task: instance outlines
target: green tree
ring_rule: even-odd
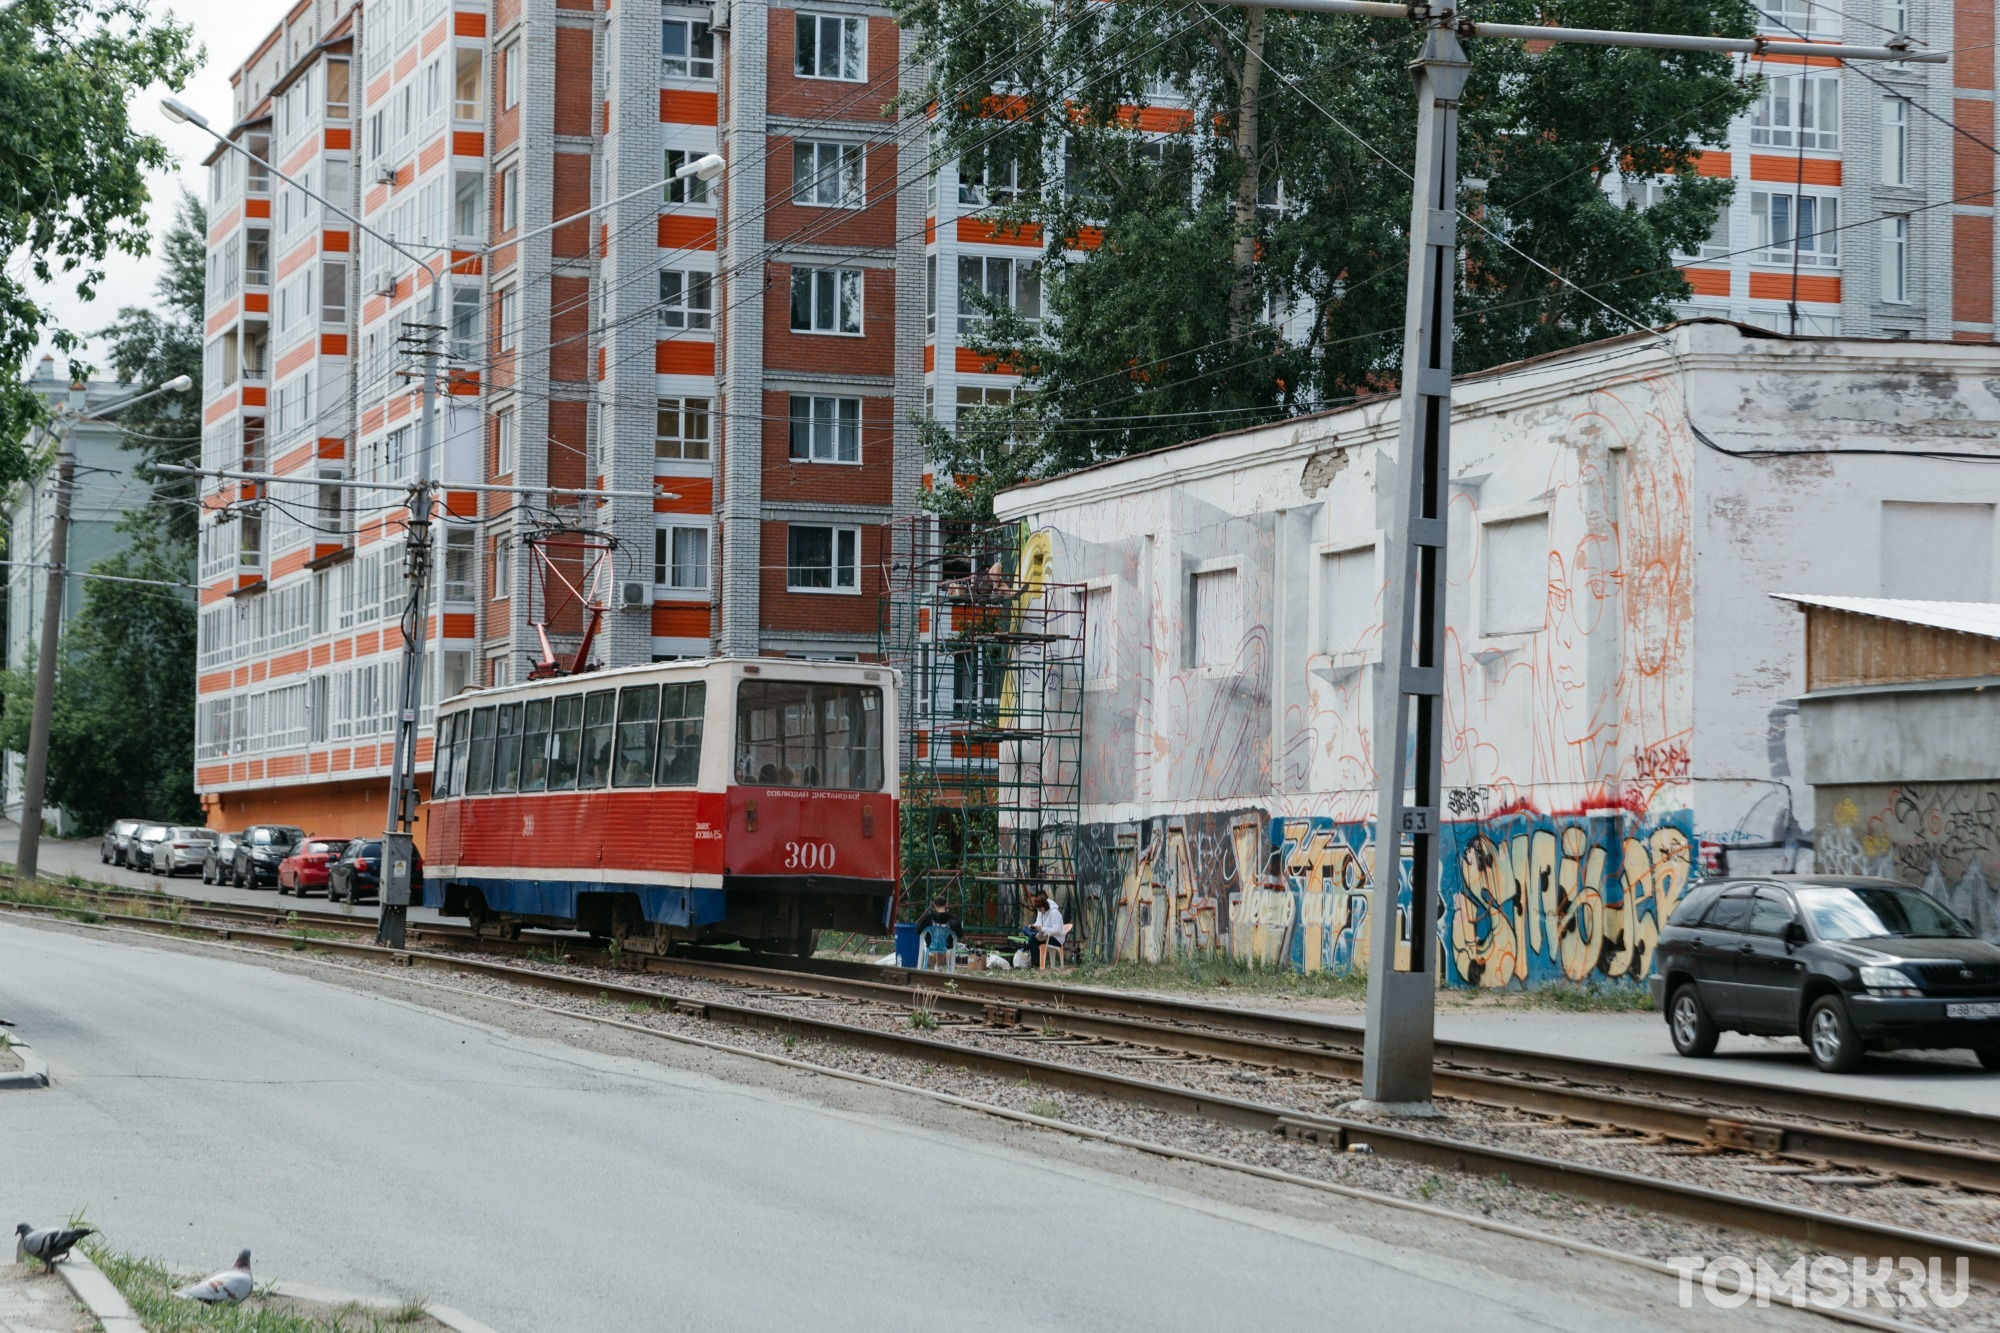
[[[151,388],[184,374],[194,381],[190,389],[149,399],[118,414],[126,445],[141,456],[139,474],[151,487],[148,503],[129,514],[123,525],[129,531],[158,533],[166,548],[185,557],[188,568],[179,578],[192,574],[199,512],[196,478],[153,472],[152,464],[167,463],[191,466],[199,463],[204,335],[206,217],[202,205],[184,190],[164,241],[163,268],[156,285],[158,308],[125,307],[102,335],[110,341],[110,363],[120,381],[140,389]]]
[[[974,345],[995,364],[1021,368],[1029,391],[1008,408],[975,410],[956,434],[930,433],[940,475],[977,479],[959,490],[942,484],[931,503],[946,511],[983,510],[995,486],[1308,410],[1394,387],[1400,359],[1415,111],[1408,71],[1421,31],[1408,22],[1139,1],[905,0],[900,14],[935,76],[921,98],[938,122],[939,152],[975,179],[1019,184],[1011,197],[989,186],[1001,225],[1041,228],[1043,322],[973,297],[990,317]],[[1701,147],[1718,143],[1755,92],[1725,56],[1475,40],[1459,140],[1466,212],[1454,357],[1465,372],[1664,321],[1689,289],[1672,260],[1707,238],[1732,186],[1696,173]],[[1748,35],[1754,11],[1742,0],[1486,0],[1476,17],[1491,21]],[[1644,210],[1605,189],[1611,178],[1662,184]]]
[[[129,109],[144,88],[159,82],[179,91],[200,60],[186,25],[152,19],[143,0],[20,0],[0,14],[0,260],[0,393],[0,483],[20,479],[31,467],[22,442],[45,409],[21,384],[20,369],[44,335],[66,352],[79,348],[76,331],[59,327],[29,289],[28,278],[47,286],[65,282],[89,300],[103,276],[105,259],[114,250],[143,255],[149,249],[146,170],[167,168],[174,160],[163,141],[134,129]]]
[[[146,400],[118,414],[126,445],[140,456],[139,472],[152,483],[148,500],[133,507],[119,523],[130,539],[126,549],[93,565],[85,585],[84,603],[65,630],[50,732],[47,798],[90,829],[134,812],[169,820],[200,820],[193,780],[198,615],[191,594],[167,585],[187,583],[194,574],[198,509],[190,479],[150,472],[152,462],[193,462],[199,455],[206,223],[201,205],[183,193],[167,236],[156,309],[126,307],[104,334],[110,341],[112,364],[121,381],[148,388],[185,373],[195,381],[189,390]],[[34,690],[29,672],[7,678],[0,744],[19,753],[27,749]]]

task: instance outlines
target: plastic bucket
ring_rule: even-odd
[[[894,929],[895,953],[899,964],[906,968],[914,968],[918,965],[919,933],[915,923],[897,923]]]

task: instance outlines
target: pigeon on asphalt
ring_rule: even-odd
[[[42,1260],[51,1272],[55,1263],[64,1258],[79,1241],[96,1231],[89,1227],[34,1229],[27,1222],[17,1225],[17,1242],[20,1252],[27,1257]]]
[[[251,1252],[246,1249],[241,1251],[233,1267],[219,1272],[204,1280],[176,1290],[174,1296],[209,1304],[238,1304],[252,1293]]]

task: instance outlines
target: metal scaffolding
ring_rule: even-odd
[[[1083,586],[1049,582],[1047,554],[1016,523],[958,523],[921,515],[890,524],[878,644],[884,660],[902,671],[904,711],[901,730],[903,903],[908,917],[941,892],[974,932],[1012,931],[1026,924],[1028,896],[1047,891],[1071,921],[1076,920],[1075,845],[1080,806],[1086,598]]]

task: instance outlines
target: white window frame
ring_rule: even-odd
[[[1496,508],[1480,513],[1477,518],[1480,531],[1479,561],[1480,567],[1477,595],[1478,634],[1480,638],[1526,639],[1547,629],[1546,558],[1542,567],[1543,587],[1543,623],[1531,629],[1496,627],[1492,622],[1492,609],[1486,580],[1489,575],[1488,538],[1492,529],[1530,521],[1541,521],[1546,543],[1553,540],[1551,511],[1544,503],[1506,508]]]
[[[500,174],[500,230],[503,234],[517,231],[520,221],[520,169],[518,164],[505,167]]]
[[[857,209],[865,206],[865,151],[862,143],[801,139],[793,142],[792,203],[803,207]]]
[[[793,394],[788,397],[788,458],[790,462],[858,466],[862,463],[863,403],[859,396],[841,395]],[[851,422],[846,418],[850,404],[852,412]]]
[[[1789,266],[1793,261],[1793,241],[1776,242],[1778,217],[1786,219],[1785,235],[1796,235],[1796,226],[1789,221],[1796,193],[1802,215],[1809,210],[1813,219],[1812,246],[1799,252],[1798,264],[1801,269],[1840,269],[1839,243],[1840,237],[1839,192],[1835,190],[1773,188],[1769,190],[1753,190],[1750,201],[1755,263]]]
[[[503,47],[500,53],[501,90],[502,94],[501,109],[506,111],[520,104],[520,41],[516,40]]]
[[[1005,308],[1032,326],[1038,326],[1041,318],[1041,296],[1039,266],[1035,260],[1013,255],[961,254],[958,259],[957,330],[961,338],[968,336],[985,323],[990,317],[965,297],[968,290],[976,290],[987,296],[1004,295]],[[1001,292],[996,294],[992,280],[996,270],[1004,275]],[[976,270],[979,281],[975,288],[967,282],[968,265]],[[1032,310],[1024,311],[1024,306],[1032,304]]]
[[[497,290],[495,294],[495,340],[496,350],[503,352],[512,351],[516,345],[518,314],[518,287],[508,286]]]
[[[711,533],[708,525],[682,522],[660,523],[656,528],[654,563],[656,597],[672,598],[698,592],[705,599],[711,590]],[[691,572],[683,579],[683,568],[676,555],[675,542],[680,533],[700,538],[701,558],[698,566],[689,566],[690,571],[698,570],[698,578]]]
[[[712,456],[714,425],[713,399],[706,395],[662,396],[657,399],[655,430],[655,460],[671,463],[707,463]],[[674,430],[671,434],[661,431],[660,420],[668,417],[674,418]],[[690,423],[699,421],[700,435],[690,431]],[[698,444],[699,453],[689,453],[689,446]]]
[[[1244,637],[1245,620],[1243,562],[1241,556],[1231,555],[1190,562],[1185,567],[1185,595],[1182,632],[1182,667],[1200,675],[1235,675],[1238,652]],[[1202,630],[1197,613],[1200,580],[1227,573],[1232,579],[1236,601],[1236,640],[1227,646],[1227,659],[1207,662],[1201,658]]]
[[[827,14],[803,11],[796,11],[794,34],[795,48],[794,73],[800,79],[865,82],[867,75],[867,20],[859,16]],[[834,35],[832,60],[827,59],[826,47],[829,34]],[[810,44],[812,68],[808,68],[808,48]],[[811,36],[807,41],[809,24]]]
[[[793,267],[791,277],[791,332],[826,336],[863,337],[866,281],[863,269],[799,265]],[[801,286],[806,287],[807,324],[802,327],[799,321]],[[818,322],[831,308],[831,323],[823,328]]]
[[[1332,644],[1332,589],[1329,576],[1331,563],[1336,560],[1365,554],[1369,555],[1374,585],[1379,593],[1385,573],[1383,540],[1380,534],[1366,541],[1325,543],[1317,547],[1318,563],[1313,616],[1315,652],[1325,655],[1335,667],[1353,667],[1378,662],[1381,657],[1381,638],[1379,634],[1359,647],[1335,648]]]
[[[517,441],[518,419],[517,412],[512,408],[496,413],[495,476],[507,476],[513,473],[517,464]]]
[[[1897,187],[1909,186],[1911,177],[1911,101],[1898,95],[1883,98],[1881,110],[1880,184]]]
[[[1766,74],[1759,96],[1750,111],[1750,142],[1754,149],[1838,153],[1841,147],[1839,71],[1811,69],[1797,73]],[[1821,123],[1830,110],[1832,126]]]
[[[660,327],[678,330],[711,331],[713,326],[714,304],[713,297],[714,275],[702,269],[667,268],[660,271],[658,317]]]
[[[681,16],[662,18],[661,74],[664,79],[711,81],[715,78],[715,44],[709,20]],[[680,44],[684,55],[669,54],[670,30],[679,29]],[[698,50],[705,39],[709,53],[704,57]]]
[[[788,523],[786,533],[786,588],[788,592],[826,595],[858,596],[861,591],[861,528],[857,525],[821,523]],[[813,586],[798,582],[799,575],[813,567],[793,565],[791,544],[794,531],[807,528],[824,530],[829,533],[830,561],[827,571],[830,582],[828,586]],[[843,567],[842,544],[850,545],[851,563]],[[848,580],[844,585],[841,581],[843,572]]]
[[[1909,215],[1892,213],[1879,219],[1879,250],[1878,255],[1879,297],[1885,304],[1909,304]]]

